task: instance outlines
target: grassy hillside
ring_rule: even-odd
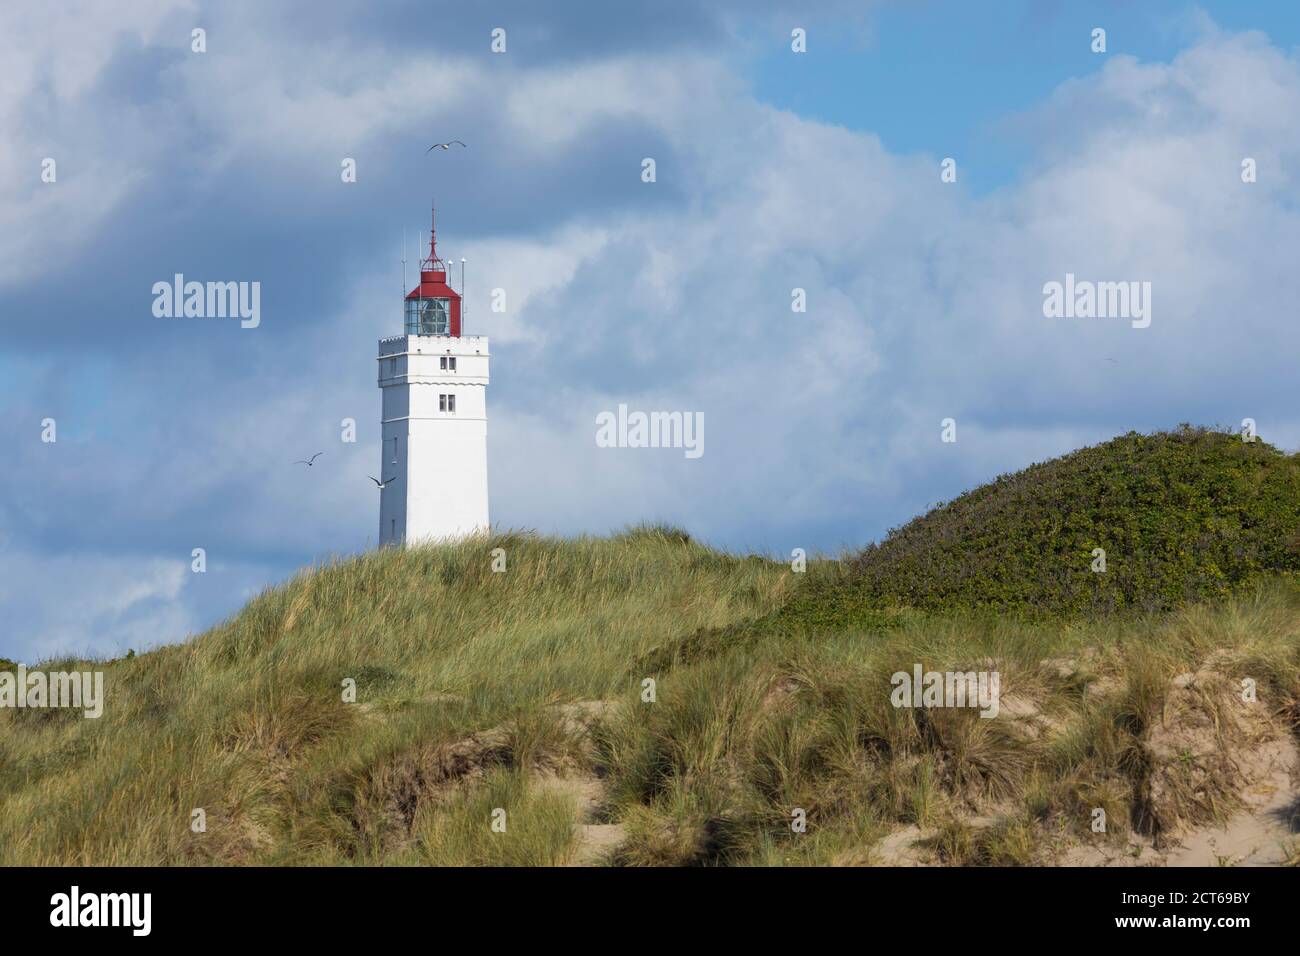
[[[1300,570],[1300,456],[1289,456],[1260,441],[1248,443],[1235,434],[1186,427],[1173,433],[1129,434],[996,479],[911,522],[862,552],[854,564],[853,600],[874,606],[898,605],[936,610],[985,607],[1003,610],[1068,614],[1166,610],[1192,600],[1220,597],[1250,585],[1266,572]],[[1093,571],[1094,548],[1105,550],[1106,572]]]
[[[903,611],[882,627],[768,633],[676,666],[650,661],[681,633],[765,615],[784,602],[796,578],[784,566],[720,554],[674,534],[643,531],[605,540],[560,541],[517,535],[428,550],[380,552],[307,572],[256,599],[236,617],[189,642],[107,665],[107,707],[97,722],[65,712],[0,711],[0,864],[229,864],[894,863],[890,841],[911,832],[934,863],[1050,862],[1071,847],[1157,858],[1166,834],[1233,813],[1250,781],[1250,748],[1278,741],[1300,718],[1300,590],[1281,580],[1218,607],[1196,607],[1157,619],[1080,625],[973,623]],[[928,669],[995,667],[1003,675],[1003,713],[991,721],[961,710],[897,710],[889,704],[889,674],[918,662]],[[1262,707],[1240,720],[1230,689],[1243,675],[1257,679]],[[1089,833],[1090,813],[1101,806],[1112,820],[1107,835]],[[837,567],[819,563],[808,571],[812,586],[836,580]],[[507,572],[490,571],[494,547],[507,550]],[[357,680],[356,703],[341,700],[341,681]],[[190,830],[196,808],[206,812],[206,833]],[[796,809],[807,814],[806,833],[790,829]],[[505,810],[506,832],[490,828],[496,810]],[[646,677],[656,680],[654,702],[644,700]]]
[[[304,572],[191,642],[105,664],[107,703],[99,721],[65,711],[0,711],[0,864],[700,864],[1206,862],[1177,848],[1200,828],[1269,812],[1268,862],[1296,862],[1295,732],[1300,725],[1300,578],[1296,578],[1297,460],[1223,434],[1189,430],[1157,437],[1132,435],[1002,478],[910,524],[853,560],[813,562],[802,575],[777,562],[718,553],[671,529],[642,528],[608,539],[557,540],[516,534],[410,551],[384,550]],[[995,718],[968,708],[896,708],[891,702],[892,674],[923,670],[997,672],[1003,698]],[[1091,573],[1092,546],[1107,548],[1107,573]],[[506,570],[493,572],[494,549],[505,550]],[[1106,832],[1091,829],[1104,810]]]
[[[433,550],[384,551],[307,572],[257,598],[232,619],[189,642],[107,665],[105,715],[94,721],[69,711],[0,711],[0,863],[393,862],[548,862],[567,846],[568,816],[554,799],[528,798],[512,768],[569,758],[554,702],[615,697],[629,687],[628,667],[648,646],[680,627],[718,625],[768,611],[782,600],[789,578],[765,560],[732,558],[675,537],[646,530],[607,540],[557,541],[514,535]],[[544,827],[559,827],[566,839],[483,841],[444,825],[437,814],[403,818],[419,804],[420,760],[440,744],[507,723],[513,728],[500,753],[482,759],[493,771],[485,790]],[[190,832],[191,811],[205,809],[207,833]],[[357,681],[358,702],[343,703],[341,681]],[[506,549],[506,573],[493,573],[491,550]],[[481,795],[467,796],[459,811],[469,815]],[[79,666],[51,661],[51,670]]]

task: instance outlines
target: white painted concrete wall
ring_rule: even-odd
[[[378,382],[382,390],[382,479],[397,478],[380,492],[380,546],[399,543],[409,545],[459,538],[489,529],[486,439],[486,389],[489,379],[488,337],[398,336],[379,341]],[[455,413],[440,411],[439,395],[456,395]],[[457,370],[441,370],[439,358],[455,356]]]

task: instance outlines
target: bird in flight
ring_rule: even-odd
[[[429,148],[426,152],[436,149],[441,149],[446,152],[453,145],[458,145],[462,147],[466,147],[466,144],[458,140],[454,140],[444,143],[437,143],[429,147]]]
[[[301,460],[294,462],[304,464],[310,467],[313,465],[315,460],[320,457],[324,453],[316,453],[308,460]]]
[[[368,476],[376,485],[381,490],[391,483],[396,480],[397,475],[383,480],[382,482],[372,476]]]

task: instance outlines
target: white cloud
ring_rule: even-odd
[[[12,655],[33,662],[64,654],[93,653],[118,653],[130,648],[142,649],[185,638],[197,629],[198,621],[182,592],[190,569],[184,561],[89,554],[50,557],[6,548],[0,555],[0,616],[12,629],[0,637],[0,655]]]
[[[554,307],[531,320],[558,350],[600,339],[604,356],[660,371],[613,387],[567,380],[555,415],[528,418],[529,432],[550,431],[552,454],[528,456],[531,487],[546,486],[547,494],[508,498],[510,510],[554,514],[558,487],[580,501],[598,480],[608,512],[630,515],[671,506],[697,525],[733,538],[746,524],[888,514],[893,500],[912,500],[909,478],[953,493],[1004,471],[1134,428],[1171,427],[1183,419],[1234,424],[1257,405],[1278,440],[1295,435],[1300,417],[1253,386],[1282,380],[1300,341],[1300,328],[1278,320],[1290,312],[1289,264],[1300,224],[1287,175],[1255,192],[1238,177],[1242,154],[1297,159],[1300,79],[1296,63],[1256,37],[1213,37],[1168,64],[1140,65],[1117,57],[1098,77],[1073,84],[1030,116],[1043,150],[1024,182],[978,200],[939,183],[937,159],[891,156],[872,138],[769,109],[740,97],[699,95],[674,116],[677,142],[697,143],[681,176],[709,186],[706,203],[621,221],[570,282],[547,296]],[[700,465],[694,474],[668,455],[622,450],[636,476],[590,466],[586,430],[572,427],[591,407],[612,408],[619,400],[643,408],[702,408],[710,419],[708,456],[722,456],[735,482]],[[1121,321],[1044,319],[1041,285],[1068,272],[1104,280],[1148,280],[1154,284],[1154,322],[1143,331]],[[963,425],[957,450],[939,444],[939,420],[951,414]],[[809,288],[808,315],[789,312],[790,287]],[[536,256],[565,248],[560,236],[535,243]],[[1247,102],[1255,89],[1269,102],[1262,110]],[[1080,103],[1091,104],[1085,125],[1076,122]],[[531,254],[517,248],[512,268]]]
[[[0,286],[57,269],[101,226],[111,210],[145,180],[142,170],[158,163],[168,140],[168,119],[118,99],[106,105],[102,87],[106,70],[119,50],[169,41],[162,27],[193,5],[172,0],[144,0],[121,7],[86,1],[67,4],[7,4],[0,8],[0,61],[4,67],[0,88],[0,123],[6,134],[0,141],[0,180],[14,187],[0,193],[0,218],[7,226],[0,234]],[[57,182],[42,182],[44,159],[54,159]],[[188,29],[175,40],[188,44]]]
[[[467,303],[476,307],[468,314],[468,334],[489,334],[496,346],[515,343],[558,343],[571,332],[569,327],[552,328],[530,321],[533,306],[540,300],[553,297],[572,281],[579,267],[594,260],[609,239],[609,230],[564,226],[543,246],[534,241],[509,238],[472,241],[465,246]],[[496,289],[504,291],[504,312],[491,311]]]

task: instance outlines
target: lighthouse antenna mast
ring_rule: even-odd
[[[423,271],[445,271],[445,265],[436,253],[436,209],[431,199],[431,214],[430,247],[428,256],[421,263]],[[444,267],[439,270],[439,266]]]

